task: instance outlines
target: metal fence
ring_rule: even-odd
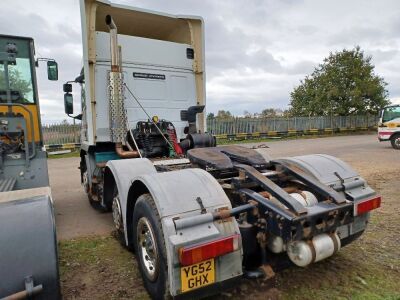
[[[80,143],[80,124],[72,125],[74,124],[61,123],[55,124],[51,124],[43,125],[42,130],[44,141],[46,145],[55,145],[55,144],[59,145],[71,143]]]
[[[207,120],[207,131],[213,134],[216,135],[247,133],[287,132],[294,131],[300,132],[330,129],[333,131],[337,131],[347,129],[370,128],[376,126],[378,120],[377,116],[367,115],[361,116],[331,116],[309,117],[295,117],[287,118],[283,117],[269,118],[241,118],[221,119],[215,118]]]
[[[378,119],[376,116],[368,115],[362,116],[342,116],[298,117],[286,118],[282,117],[270,118],[240,118],[220,119],[216,118],[207,120],[207,131],[217,136],[224,135],[249,134],[268,133],[282,133],[314,131],[314,132],[323,131],[341,131],[363,129],[367,129],[376,126]],[[44,140],[46,145],[76,143],[80,143],[80,124],[75,125],[64,123],[58,124],[49,124],[43,126],[43,130]]]

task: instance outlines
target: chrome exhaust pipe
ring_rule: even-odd
[[[109,28],[110,38],[110,42],[111,62],[111,71],[114,72],[120,72],[119,63],[120,60],[119,55],[118,44],[117,31],[117,27],[111,15],[107,15],[105,21]]]
[[[122,86],[123,78],[121,71],[122,65],[122,59],[117,37],[117,27],[111,15],[106,15],[105,21],[109,28],[110,38],[111,67],[111,71],[109,75],[109,106],[110,128],[110,134],[111,142],[115,142],[115,151],[120,158],[136,158],[140,156],[139,149],[135,150],[127,151],[123,149],[127,132],[126,113],[124,105],[123,88]]]

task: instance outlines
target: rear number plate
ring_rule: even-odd
[[[189,266],[181,267],[181,291],[185,292],[205,286],[211,284],[215,282],[215,265],[214,258],[195,264]]]

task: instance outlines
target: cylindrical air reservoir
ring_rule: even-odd
[[[330,234],[323,233],[314,237],[311,241],[296,241],[290,242],[287,246],[287,253],[291,261],[298,266],[304,267],[310,264],[324,259],[332,255],[337,252],[341,248],[340,239],[336,233]]]

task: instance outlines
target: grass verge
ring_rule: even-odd
[[[74,157],[78,157],[80,156],[80,152],[78,151],[71,151],[73,152],[62,154],[60,154],[48,155],[48,159],[54,159],[65,158]]]
[[[308,139],[328,138],[329,137],[342,136],[365,135],[371,135],[377,133],[370,131],[358,131],[360,132],[338,133],[318,135],[301,135],[285,136],[281,136],[262,138],[257,138],[241,139],[239,140],[235,139],[231,140],[225,139],[217,139],[217,145],[241,144],[255,143],[268,142],[273,142],[285,140]]]

